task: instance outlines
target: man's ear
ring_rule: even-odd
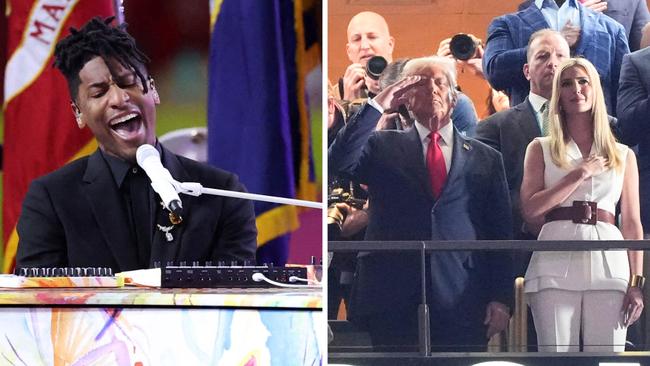
[[[355,62],[352,58],[351,53],[351,46],[349,42],[347,43],[346,44],[346,53],[350,61],[350,62],[354,63]]]
[[[160,104],[160,99],[159,95],[155,86],[155,83],[153,77],[149,76],[148,80],[149,84],[150,91],[154,100],[155,104]]]
[[[75,119],[79,128],[82,129],[86,126],[86,124],[83,120],[83,116],[77,104],[73,101],[71,101],[71,108],[72,108]]]
[[[530,80],[529,68],[529,64],[527,63],[525,63],[523,67],[523,73],[524,75],[527,80]]]

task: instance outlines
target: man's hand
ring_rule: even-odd
[[[411,93],[419,87],[424,86],[428,79],[428,78],[416,75],[412,75],[400,80],[386,88],[373,99],[377,103],[386,111],[396,110],[399,105],[404,104],[408,104],[408,99]]]
[[[484,52],[481,39],[478,38],[472,34],[468,34],[477,46],[475,55],[471,58],[467,60],[456,60],[457,66],[463,70],[467,69],[473,74],[485,79],[482,68],[482,59]],[[436,55],[443,57],[454,58],[451,52],[450,46],[451,38],[446,38],[440,42]]]
[[[623,314],[624,325],[629,326],[638,320],[641,314],[644,307],[643,300],[643,295],[640,288],[636,287],[629,287],[625,295],[621,311]]]
[[[356,63],[352,63],[354,64],[349,65],[344,74],[343,79],[344,92],[343,99],[349,101],[357,99],[361,97],[361,91],[365,84],[365,69],[363,65]]]
[[[606,9],[607,11],[607,3],[606,1],[598,0],[584,0],[586,1],[581,1],[582,5],[588,8],[589,8],[595,12],[603,13]]]
[[[444,57],[453,58],[453,56],[451,52],[450,47],[451,38],[446,38],[439,43],[439,46],[436,54],[439,56]]]
[[[395,129],[396,126],[395,126],[394,122],[396,118],[399,119],[399,113],[397,112],[393,112],[391,113],[383,113],[379,120],[375,129],[380,130]]]
[[[573,26],[569,20],[565,25],[560,32],[565,39],[566,39],[568,44],[572,50],[577,43],[580,37],[580,32],[581,30],[579,26]]]
[[[482,67],[482,58],[484,54],[484,49],[482,45],[482,41],[478,38],[471,34],[467,34],[474,40],[476,47],[476,51],[473,57],[465,61],[461,60],[457,60],[457,65],[461,66],[461,70],[467,69],[474,75],[485,79]]]
[[[341,108],[336,101],[334,97],[330,96],[328,98],[328,115],[327,128],[329,129],[333,128],[336,124],[337,120],[336,119],[336,114],[337,110],[341,110]],[[342,116],[343,112],[341,112]]]
[[[341,229],[341,236],[347,238],[351,237],[356,234],[362,230],[368,225],[369,219],[366,210],[362,209],[357,209],[348,205],[347,216],[343,223]],[[337,209],[340,205],[342,204],[337,204]]]
[[[510,317],[510,313],[509,308],[505,305],[497,301],[493,301],[488,304],[486,310],[486,317],[483,324],[488,326],[486,336],[489,339],[495,334],[499,333],[507,328]]]

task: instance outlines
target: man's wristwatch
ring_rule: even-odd
[[[643,289],[645,281],[645,277],[641,275],[636,275],[636,274],[632,276],[629,286],[632,287],[636,287],[640,289]]]

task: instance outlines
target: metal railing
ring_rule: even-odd
[[[426,291],[426,279],[424,258],[427,252],[442,251],[518,251],[526,252],[539,251],[583,251],[606,250],[650,250],[650,240],[634,240],[570,241],[498,240],[484,240],[480,241],[328,241],[328,252],[392,252],[399,251],[418,252],[422,253],[420,264],[422,269],[421,274],[421,282],[423,297],[423,302],[420,310],[425,312],[429,309],[422,309],[422,305],[426,305],[425,295]],[[523,278],[513,279],[515,288],[515,306],[511,320],[512,324],[508,336],[509,349],[516,352],[525,352],[527,345],[527,308],[523,286]],[[420,356],[431,356],[431,347],[428,341],[430,333],[429,324],[420,324],[418,348]]]

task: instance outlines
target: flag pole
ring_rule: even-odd
[[[125,20],[124,19],[124,9],[123,0],[113,0],[114,6],[115,14],[118,24],[123,24]]]

